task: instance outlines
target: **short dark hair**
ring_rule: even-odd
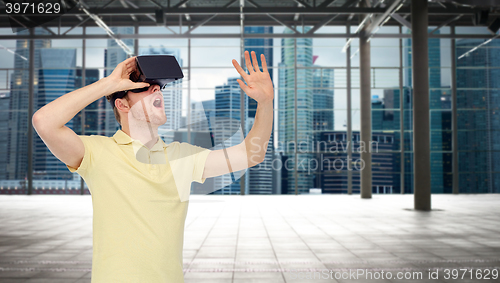
[[[118,110],[114,105],[113,107],[112,105],[115,118],[120,125],[121,125],[120,114]],[[108,101],[109,103],[113,97],[113,96],[117,94],[118,93],[113,93],[113,94],[106,96],[106,98]],[[124,99],[128,100],[128,91],[123,98],[126,98]]]

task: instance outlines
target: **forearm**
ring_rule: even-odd
[[[262,103],[258,103],[254,124],[244,141],[249,161],[249,165],[253,166],[259,163],[264,160],[267,149],[268,142],[269,142],[272,130],[274,113],[273,104],[272,100],[267,102]]]
[[[105,77],[97,82],[73,91],[62,96],[44,106],[37,111],[33,117],[33,123],[37,130],[38,131],[45,129],[50,130],[62,128],[67,123],[79,112],[91,103],[104,96],[112,94],[114,91],[114,86]]]

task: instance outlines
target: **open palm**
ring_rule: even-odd
[[[235,59],[232,60],[233,65],[244,80],[246,84],[239,79],[237,80],[240,86],[245,93],[250,97],[256,100],[258,103],[272,101],[274,97],[274,93],[273,86],[267,67],[265,56],[261,53],[262,71],[260,70],[255,52],[252,50],[252,57],[253,65],[252,63],[248,51],[245,51],[245,61],[249,74],[246,73],[238,63]]]

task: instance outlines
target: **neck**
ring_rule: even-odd
[[[129,123],[125,120],[122,126],[122,131],[129,135],[133,139],[138,140],[144,145],[149,148],[151,148],[155,145],[158,140],[158,126],[144,121],[136,121],[133,123]]]

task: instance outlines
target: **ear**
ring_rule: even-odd
[[[123,112],[128,113],[130,109],[130,106],[128,102],[125,98],[115,99],[115,106],[119,111]]]

